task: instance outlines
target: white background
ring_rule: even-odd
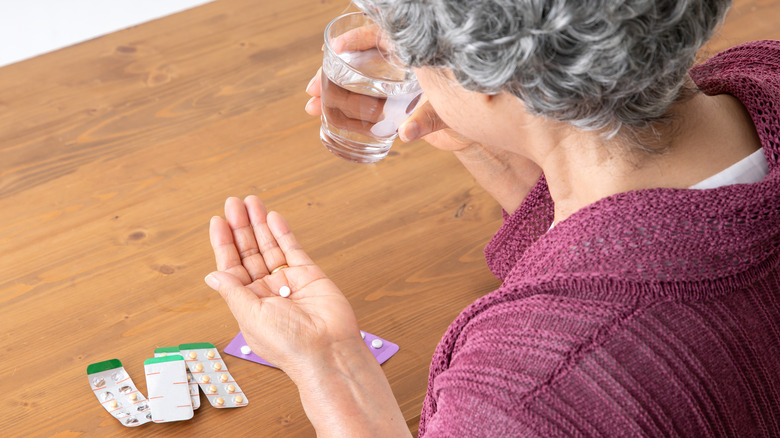
[[[0,0],[0,66],[6,65],[122,29],[213,1],[214,0]]]

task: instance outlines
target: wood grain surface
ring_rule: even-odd
[[[382,366],[411,429],[416,432],[432,352],[450,322],[471,302],[500,285],[485,267],[482,249],[501,222],[501,210],[450,155],[420,143],[396,144],[388,158],[376,165],[354,165],[331,156],[318,141],[319,120],[304,114],[305,86],[321,62],[322,31],[327,22],[350,7],[345,1],[283,1],[221,0],[0,69],[0,330],[2,353],[0,364],[0,436],[314,436],[294,386],[282,372],[229,356],[224,361],[251,401],[247,408],[217,410],[205,403],[190,421],[125,428],[104,410],[93,395],[86,377],[87,364],[113,358],[120,359],[141,391],[147,393],[142,364],[157,347],[208,341],[223,349],[239,329],[222,299],[202,282],[204,275],[214,269],[207,233],[209,217],[221,214],[226,197],[256,194],[272,209],[284,213],[305,248],[348,296],[363,329],[399,344],[401,351]],[[780,38],[780,6],[774,0],[737,1],[721,33],[707,49],[713,51],[753,39]]]

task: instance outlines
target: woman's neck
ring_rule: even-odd
[[[633,190],[652,188],[686,188],[723,170],[760,148],[760,141],[750,118],[742,104],[734,97],[727,95],[709,96],[698,94],[674,108],[673,127],[664,133],[669,140],[665,153],[655,154],[639,150],[628,152],[619,139],[605,140],[599,133],[575,130],[554,122],[538,124],[545,132],[526,134],[524,138],[535,138],[538,147],[527,145],[533,159],[543,169],[555,207],[555,223],[560,222],[579,209],[608,196]]]

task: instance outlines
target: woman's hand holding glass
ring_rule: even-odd
[[[541,174],[541,169],[529,159],[507,150],[489,146],[472,140],[451,128],[444,122],[423,93],[423,98],[409,118],[399,126],[399,137],[406,143],[420,138],[439,149],[453,152],[471,174],[499,203],[505,210],[511,213],[518,207]],[[381,113],[381,106],[377,103],[356,100],[355,94],[343,92],[328,100],[329,114],[338,114],[333,119],[342,126],[357,131],[373,125]],[[337,53],[348,50],[366,50],[377,47],[387,52],[388,42],[375,26],[366,26],[344,34],[330,45]],[[322,72],[320,68],[308,85],[306,91],[311,97],[305,107],[306,112],[313,116],[322,116]],[[439,83],[446,83],[446,77]]]
[[[408,142],[423,138],[437,148],[450,151],[457,151],[474,145],[472,141],[448,128],[424,97],[407,121],[402,124],[399,130],[399,135],[403,141]],[[342,116],[336,121],[343,127],[358,131],[377,122],[381,114],[381,102],[373,103],[368,96],[363,99],[353,93],[343,91],[328,100],[329,108]],[[388,42],[375,26],[366,26],[344,34],[331,44],[336,53],[347,51],[359,51],[378,48],[384,52],[390,52]],[[320,68],[308,84],[306,91],[311,97],[305,107],[306,112],[313,116],[322,116],[322,69]]]

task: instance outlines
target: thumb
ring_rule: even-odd
[[[251,306],[260,302],[257,296],[236,277],[230,273],[218,271],[214,271],[207,275],[204,280],[209,287],[219,292],[236,318],[239,319],[239,314],[246,310]]]
[[[448,127],[444,121],[440,118],[429,101],[426,100],[417,107],[411,115],[399,128],[399,136],[403,142],[409,142],[423,137],[429,134]]]

